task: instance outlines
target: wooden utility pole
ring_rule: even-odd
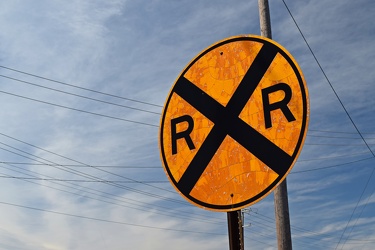
[[[289,209],[288,205],[287,184],[285,179],[274,191],[275,215],[278,246],[278,250],[292,250],[292,246],[290,226]],[[268,38],[272,39],[271,25],[270,18],[270,14],[268,0],[258,0],[260,19],[260,25],[261,35]]]
[[[261,36],[263,36],[272,39],[271,25],[270,18],[270,14],[268,0],[258,0],[259,11],[260,19],[260,26]]]
[[[286,179],[274,190],[275,215],[276,224],[276,228],[278,243],[278,250],[292,250],[292,244],[290,226],[289,210],[288,203],[287,184]]]

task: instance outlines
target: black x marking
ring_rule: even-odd
[[[271,44],[265,43],[258,54],[226,106],[222,105],[184,77],[182,75],[176,83],[172,91],[181,97],[215,124],[193,159],[179,181],[176,185],[183,194],[188,196],[227,135],[230,136],[274,171],[281,177],[288,171],[294,159],[266,138],[261,134],[239,118],[240,113],[253,93],[278,52],[278,48]]]

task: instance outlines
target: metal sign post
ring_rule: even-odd
[[[243,226],[242,215],[241,210],[239,210],[235,211],[227,212],[228,230],[229,240],[229,244],[230,250],[244,250],[243,228]]]

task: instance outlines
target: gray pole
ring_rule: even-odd
[[[286,179],[274,190],[275,215],[276,224],[276,228],[278,244],[278,250],[292,250],[292,245],[290,225],[289,210],[288,203],[287,184]]]
[[[270,18],[270,14],[268,0],[258,0],[259,11],[260,19],[260,24],[261,36],[263,36],[272,39],[271,25]]]
[[[288,203],[287,184],[285,179],[274,191],[275,214],[276,226],[278,245],[278,250],[292,250],[292,244],[290,226],[289,210]],[[260,19],[260,25],[261,35],[268,38],[272,39],[270,15],[268,0],[258,0]]]

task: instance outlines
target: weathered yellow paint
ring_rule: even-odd
[[[186,114],[191,116],[194,120],[194,129],[191,134],[191,137],[196,148],[194,150],[190,150],[188,146],[184,140],[177,140],[178,154],[172,155],[171,140],[171,125],[169,122],[165,123],[163,130],[165,135],[164,139],[166,147],[165,148],[165,152],[169,168],[172,174],[174,179],[178,182],[196,153],[199,149],[212,127],[213,123],[201,114],[189,104],[184,100],[176,94],[173,94],[169,106],[168,110],[164,119],[169,121],[174,118],[181,116],[181,114]],[[186,130],[187,123],[181,123],[180,126],[177,126],[177,131],[182,131]]]
[[[300,135],[303,117],[300,88],[298,79],[293,69],[281,54],[277,54],[261,81],[243,109],[239,117],[245,122],[291,156],[294,152]],[[255,156],[229,136],[227,135],[189,195],[204,203],[218,205],[228,205],[240,203],[250,199],[262,192],[277,179],[278,175]],[[214,48],[197,60],[183,76],[225,107],[263,45],[253,41],[236,41]],[[175,93],[172,93],[169,104],[164,109],[164,120],[163,133],[165,162],[163,167],[168,168],[172,176],[167,176],[178,182],[214,125],[211,121]],[[288,105],[296,120],[292,122],[288,122],[284,115],[280,110],[271,111],[272,127],[267,129],[265,125],[261,90],[280,82],[287,83],[292,89],[292,98]],[[190,115],[194,121],[194,129],[190,135],[196,148],[191,151],[184,140],[177,140],[178,153],[172,156],[171,141],[171,126],[169,121],[182,115]],[[269,96],[271,104],[284,99],[284,93],[280,91],[273,93]],[[182,123],[177,127],[177,131],[185,131],[188,124]],[[196,205],[200,205],[188,199]]]
[[[240,118],[242,119],[271,141],[290,155],[291,155],[295,149],[301,130],[303,112],[301,102],[302,98],[300,93],[298,80],[290,65],[282,55],[278,54],[270,66],[263,78],[249,100],[248,103],[240,114]],[[288,106],[296,119],[296,121],[288,122],[281,110],[276,110],[271,112],[272,124],[272,128],[266,128],[265,125],[261,90],[268,87],[281,82],[288,83],[292,90],[292,98],[289,103]],[[274,103],[283,99],[285,94],[281,91],[270,94],[270,103]]]

